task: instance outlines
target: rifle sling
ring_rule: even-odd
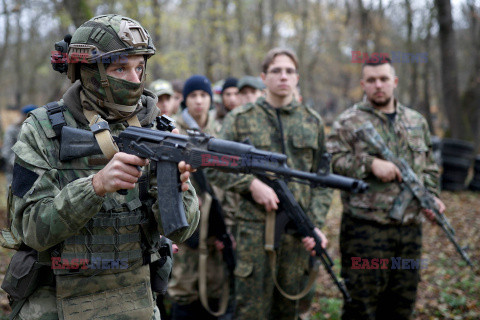
[[[208,192],[204,192],[204,201],[201,208],[200,230],[199,235],[199,298],[204,308],[211,314],[216,317],[223,315],[226,311],[228,305],[230,289],[229,288],[229,283],[228,279],[225,279],[222,289],[222,294],[220,298],[218,311],[215,312],[211,310],[208,302],[207,287],[207,269],[208,251],[207,247],[208,225],[210,209],[212,202],[212,197]]]
[[[106,130],[98,131],[94,133],[95,137],[102,152],[107,159],[111,159],[115,154],[115,153],[119,152],[119,148],[114,141],[112,136],[110,130]],[[83,109],[83,113],[89,122],[90,127],[97,124],[101,122],[105,122],[108,129],[108,124],[96,111]],[[141,127],[140,123],[136,115],[126,120],[130,126],[134,126]]]
[[[310,268],[308,283],[302,291],[294,295],[290,295],[282,289],[278,283],[276,275],[276,261],[277,255],[274,247],[275,229],[276,211],[267,211],[265,227],[266,234],[265,235],[265,249],[268,254],[270,263],[272,278],[274,282],[276,287],[282,295],[288,299],[293,300],[297,300],[303,298],[311,289],[318,275],[318,268]]]

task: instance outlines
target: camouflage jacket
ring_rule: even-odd
[[[370,184],[370,188],[368,192],[361,194],[342,193],[342,200],[345,213],[364,219],[372,220],[384,224],[395,223],[387,215],[400,191],[400,185],[398,181],[383,183],[372,174],[371,167],[374,158],[379,156],[364,143],[355,136],[355,130],[367,122],[371,122],[395,156],[404,158],[409,164],[428,190],[438,196],[439,190],[439,170],[434,160],[433,155],[429,129],[426,121],[421,114],[396,102],[396,114],[395,119],[392,123],[384,113],[376,110],[368,103],[359,103],[343,112],[333,124],[332,131],[327,140],[327,149],[333,155],[332,162],[332,168],[335,173],[364,180]],[[413,200],[405,212],[403,223],[419,223],[421,219],[419,204],[417,200]]]
[[[321,155],[326,151],[323,121],[315,111],[295,101],[278,109],[270,107],[263,96],[254,103],[239,107],[230,112],[225,118],[219,138],[241,142],[248,138],[256,148],[288,155],[287,165],[294,169],[311,172],[316,172]],[[315,225],[322,226],[331,201],[331,190],[320,188],[311,188],[306,185],[290,182],[289,186],[296,199]],[[215,173],[214,183],[226,190],[230,190],[242,194],[249,194],[249,186],[255,177],[251,175],[237,175],[221,173]],[[253,221],[265,221],[265,208],[242,197],[236,217],[238,219]]]
[[[16,155],[13,186],[12,227],[26,245],[38,251],[40,264],[51,265],[56,277],[55,295],[57,299],[63,299],[61,313],[67,314],[84,311],[77,309],[94,310],[88,302],[90,298],[96,301],[92,294],[97,294],[99,300],[108,297],[104,302],[105,315],[121,312],[125,314],[136,314],[134,309],[141,305],[146,307],[146,314],[152,314],[153,307],[149,268],[145,263],[149,258],[154,259],[155,249],[146,245],[155,240],[147,236],[162,234],[163,230],[159,216],[162,209],[156,202],[156,179],[151,174],[149,193],[152,203],[143,204],[140,198],[139,183],[124,196],[117,193],[108,193],[103,197],[97,195],[92,185],[93,175],[103,168],[108,160],[101,155],[87,157],[61,162],[59,158],[59,145],[45,108],[35,109],[23,125],[19,139],[13,148]],[[181,242],[190,236],[197,226],[199,219],[198,204],[194,188],[190,185],[189,191],[183,193],[183,202],[186,216],[190,227],[171,236],[173,240]],[[95,267],[78,268],[79,257],[90,257],[89,253],[105,260],[120,260],[121,267],[111,265],[105,269],[102,262]],[[90,131],[88,126],[77,121],[70,111],[74,108],[81,111],[81,106],[68,102],[67,109],[63,112],[67,125]],[[109,124],[113,136],[126,128],[123,123]],[[122,293],[125,294],[124,307],[114,310]],[[40,304],[35,293],[31,297],[31,305]],[[66,92],[75,97],[71,92],[79,89],[77,84]],[[77,270],[69,270],[68,265],[73,265],[75,259]],[[53,263],[56,257],[62,257],[61,262]],[[144,174],[150,172],[149,167],[144,167]],[[94,316],[86,313],[86,319]],[[43,309],[42,314],[50,311]]]
[[[235,215],[238,209],[240,198],[240,194],[229,191],[224,190],[224,188],[220,186],[212,185],[212,186],[217,197],[220,202],[225,215],[225,222],[227,226],[229,232],[233,231],[233,227],[235,224]],[[219,136],[225,117],[219,118],[216,117],[216,110],[211,110],[209,113],[209,117],[213,117],[214,121],[211,132],[209,132],[212,136],[218,137]]]

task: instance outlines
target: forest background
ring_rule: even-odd
[[[194,74],[205,74],[213,83],[228,76],[259,75],[261,61],[268,50],[276,46],[292,48],[299,57],[300,88],[305,102],[320,112],[329,124],[344,109],[362,98],[359,80],[362,59],[368,55],[386,53],[394,60],[400,83],[396,94],[401,102],[418,110],[427,117],[435,135],[471,140],[480,147],[480,0],[416,0],[160,0],[124,1],[120,0],[0,0],[0,108],[15,108],[31,103],[40,105],[59,99],[69,84],[65,76],[53,71],[50,64],[50,56],[56,42],[93,16],[108,13],[119,13],[136,19],[150,32],[158,53],[149,60],[147,82],[157,79],[185,79]]]
[[[396,96],[402,103],[419,111],[428,118],[433,135],[467,140],[475,144],[476,154],[480,153],[480,0],[216,0],[0,0],[0,111],[17,109],[31,103],[39,105],[58,100],[70,84],[65,75],[52,71],[50,57],[56,43],[94,15],[116,13],[136,19],[150,32],[158,52],[149,61],[147,83],[159,78],[168,80],[185,79],[194,74],[205,74],[213,83],[228,76],[259,75],[261,61],[268,50],[276,46],[293,49],[299,57],[300,88],[304,101],[321,113],[328,126],[340,112],[363,98],[359,82],[362,59],[368,55],[386,53],[394,59],[399,82]],[[426,225],[424,237],[424,253],[432,262],[422,276],[414,319],[480,319],[480,274],[467,269],[440,230]],[[480,202],[477,192],[441,192],[460,243],[470,246],[471,259],[478,263],[480,255],[480,222],[478,218]],[[341,305],[340,296],[324,272],[319,281],[311,315],[311,319],[338,319]],[[338,192],[330,212],[327,233],[332,245],[329,249],[336,264],[335,271],[339,272],[338,234],[341,209]],[[13,252],[0,248],[0,281]],[[5,220],[5,200],[0,196],[0,226]],[[0,291],[0,309],[8,313],[7,297]],[[0,193],[5,194],[3,177],[0,173]],[[6,316],[0,311],[0,318]]]

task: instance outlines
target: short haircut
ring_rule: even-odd
[[[267,73],[269,67],[275,58],[277,56],[281,55],[285,55],[289,57],[294,63],[295,67],[298,71],[298,59],[294,52],[288,49],[284,48],[274,48],[269,51],[266,55],[262,63],[262,71],[263,73]]]
[[[363,71],[366,66],[379,66],[385,64],[389,64],[393,71],[394,77],[395,75],[395,70],[391,60],[388,56],[384,56],[382,57],[372,57],[365,61],[362,66],[362,78],[363,76]]]

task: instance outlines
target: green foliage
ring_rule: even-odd
[[[326,320],[339,320],[341,316],[341,311],[343,303],[342,299],[332,298],[321,298],[318,303],[321,311],[312,316],[311,319]]]

